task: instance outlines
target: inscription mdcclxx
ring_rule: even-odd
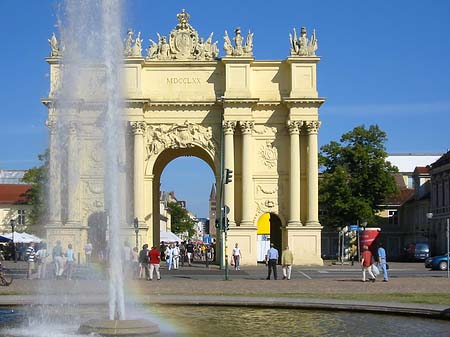
[[[200,78],[188,78],[190,77],[182,78],[177,78],[173,77],[171,78],[167,78],[166,81],[167,84],[182,84],[187,85],[196,84],[200,84]]]

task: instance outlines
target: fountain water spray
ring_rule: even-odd
[[[122,53],[121,32],[121,0],[96,1],[88,0],[67,0],[64,15],[65,22],[61,26],[61,42],[64,47],[60,88],[55,97],[56,105],[60,107],[58,114],[58,121],[61,128],[74,122],[81,130],[92,121],[92,115],[98,113],[94,132],[104,138],[98,143],[104,146],[99,150],[99,156],[103,156],[103,172],[96,173],[104,178],[104,204],[109,222],[108,239],[110,268],[109,305],[109,319],[125,319],[125,313],[120,235],[120,225],[126,221],[124,196],[125,192],[123,177],[126,173],[123,168],[125,148],[125,124],[123,116],[121,86]],[[76,184],[80,179],[72,174],[69,178],[68,185]],[[64,132],[60,132],[59,145],[64,146],[63,136]],[[81,159],[69,153],[74,159],[73,164]],[[75,105],[79,111],[74,111]]]

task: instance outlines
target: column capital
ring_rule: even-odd
[[[297,134],[299,134],[304,122],[299,120],[288,120],[287,122],[287,126],[290,135]]]
[[[235,129],[237,124],[236,121],[223,121],[223,126],[225,134],[226,135],[234,134]]]
[[[319,121],[308,121],[304,123],[306,124],[305,125],[306,129],[308,135],[317,134],[319,129],[321,125],[321,122]]]
[[[240,121],[239,123],[242,134],[251,134],[253,129],[254,129],[254,122],[252,121]]]
[[[134,122],[130,122],[131,130],[134,135],[143,135],[145,131],[147,126],[145,122],[143,121],[132,121]]]

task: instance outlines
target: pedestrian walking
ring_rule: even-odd
[[[190,267],[193,260],[194,249],[194,245],[190,239],[189,238],[188,243],[186,246],[187,255],[188,259],[188,264]]]
[[[68,248],[65,254],[66,256],[66,271],[67,269],[66,276],[67,280],[71,280],[73,272],[75,260],[75,254],[73,249],[72,244],[68,243]]]
[[[365,245],[364,247],[363,245],[363,252],[361,257],[362,275],[362,281],[366,283],[366,272],[368,272],[369,276],[369,281],[375,282],[375,277],[373,273],[372,272],[372,254],[368,248],[369,247]]]
[[[378,256],[378,264],[381,269],[382,269],[383,273],[383,282],[388,282],[389,278],[388,276],[387,265],[387,259],[386,252],[381,242],[379,242],[378,245],[378,252],[377,250]]]
[[[61,244],[61,241],[58,240],[55,247],[53,248],[52,253],[52,258],[55,265],[55,275],[57,279],[61,278],[62,275],[64,271],[64,264],[65,264],[63,256],[63,252]]]
[[[277,262],[279,257],[279,253],[277,249],[275,248],[273,243],[271,243],[270,246],[271,247],[268,251],[266,257],[266,264],[268,267],[268,275],[266,279],[270,281],[271,273],[273,270],[274,279],[277,280]]]
[[[179,267],[180,251],[179,244],[177,241],[176,245],[174,245],[172,252],[173,265],[173,269],[177,270]]]
[[[86,263],[88,266],[91,262],[91,259],[93,247],[91,243],[91,242],[88,241],[84,248],[85,251]]]
[[[181,266],[184,267],[184,263],[186,258],[186,246],[185,241],[183,241],[180,246],[179,249],[180,247],[180,252]]]
[[[286,246],[284,251],[282,253],[282,259],[281,257],[283,276],[283,280],[285,279],[289,280],[291,279],[291,275],[293,262],[293,255],[292,251],[290,251],[288,246]]]
[[[38,267],[37,279],[43,279],[46,277],[47,259],[49,255],[47,251],[47,247],[45,243],[42,243],[39,249],[36,254],[36,260]]]
[[[138,249],[137,247],[133,247],[131,254],[131,256],[132,262],[131,260],[132,266],[132,277],[133,279],[137,279],[139,276],[139,254]]]
[[[161,255],[159,250],[154,246],[153,246],[148,254],[150,265],[150,267],[149,280],[153,280],[153,272],[156,271],[157,280],[161,279],[160,271],[160,267]]]
[[[28,264],[27,279],[31,279],[33,276],[35,268],[35,255],[36,255],[34,247],[36,245],[32,242],[31,242],[25,253],[27,264]]]
[[[149,262],[148,255],[149,251],[148,248],[148,244],[143,244],[142,249],[139,253],[139,259],[140,267],[139,278],[144,278],[149,279]]]
[[[242,257],[242,254],[240,248],[238,247],[238,243],[236,243],[234,249],[233,247],[232,256],[234,263],[235,270],[240,270],[240,261]]]

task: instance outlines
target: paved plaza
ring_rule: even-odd
[[[444,272],[426,270],[421,263],[391,263],[390,282],[361,282],[361,274],[359,266],[329,264],[322,267],[294,267],[293,278],[289,280],[282,280],[279,266],[279,280],[266,280],[266,266],[244,267],[242,271],[230,270],[228,281],[224,280],[224,271],[213,265],[208,268],[201,264],[170,271],[162,267],[162,279],[158,281],[136,280],[127,280],[126,285],[129,300],[140,303],[185,304],[232,305],[247,306],[310,308],[405,313],[430,317],[442,317],[448,314],[449,305],[430,305],[407,303],[390,303],[359,301],[341,299],[337,300],[320,298],[322,294],[380,294],[389,293],[393,294],[422,293],[449,293],[450,283]],[[97,278],[103,274],[94,266],[90,272],[83,266],[79,266],[74,280],[27,280],[20,277],[21,263],[10,265],[17,270],[18,278],[8,287],[0,287],[0,305],[43,303],[60,303],[62,298],[69,303],[91,304],[107,302],[108,292],[107,280]]]

